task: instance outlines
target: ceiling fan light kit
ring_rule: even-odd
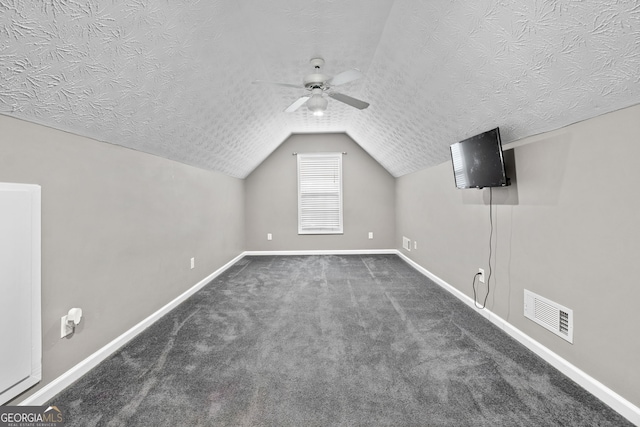
[[[328,100],[322,96],[322,89],[312,89],[312,95],[306,102],[307,108],[316,116],[322,116],[328,105]]]
[[[358,69],[351,69],[343,72],[333,77],[328,76],[320,72],[320,68],[325,64],[323,58],[313,58],[310,62],[314,69],[314,72],[304,77],[302,89],[303,88],[311,92],[311,95],[303,95],[286,108],[284,111],[288,113],[297,111],[301,106],[306,104],[307,108],[316,116],[322,116],[326,110],[328,105],[328,100],[325,95],[345,104],[361,110],[368,107],[369,103],[360,100],[337,92],[332,91],[332,87],[348,83],[363,77],[363,75]],[[300,88],[302,86],[286,83],[281,83],[257,80],[252,83],[263,83],[286,87]]]

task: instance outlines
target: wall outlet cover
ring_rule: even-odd
[[[403,248],[408,251],[411,251],[411,240],[408,238],[404,236],[403,237]]]
[[[69,335],[73,332],[73,328],[68,324],[68,316],[66,315],[61,317],[61,338],[63,338]]]

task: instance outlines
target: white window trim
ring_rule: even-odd
[[[297,160],[298,194],[298,234],[343,234],[343,200],[342,169],[342,153],[325,152],[323,153],[297,153]],[[338,186],[333,190],[337,190],[339,198],[338,215],[338,223],[333,227],[323,227],[320,223],[315,226],[304,226],[303,215],[303,192],[301,175],[301,164],[305,161],[311,161],[316,160],[320,161],[323,159],[332,160],[338,160],[338,165],[337,172]]]

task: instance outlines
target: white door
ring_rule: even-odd
[[[0,353],[0,405],[39,381],[41,367],[40,300],[40,187],[35,185],[0,183],[0,343],[2,343]]]

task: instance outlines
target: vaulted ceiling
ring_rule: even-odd
[[[244,178],[293,132],[346,132],[396,177],[447,161],[449,144],[499,125],[504,143],[556,128],[640,102],[640,2],[619,0],[582,1],[578,0],[340,0],[171,0],[0,0],[0,113],[235,176]],[[325,58],[324,72],[331,76],[352,68],[360,69],[366,77],[341,86],[339,92],[370,102],[370,107],[361,111],[331,99],[324,117],[315,117],[304,107],[291,114],[282,111],[304,93],[305,89],[251,84],[255,79],[299,84],[312,70],[308,60],[315,57]]]

